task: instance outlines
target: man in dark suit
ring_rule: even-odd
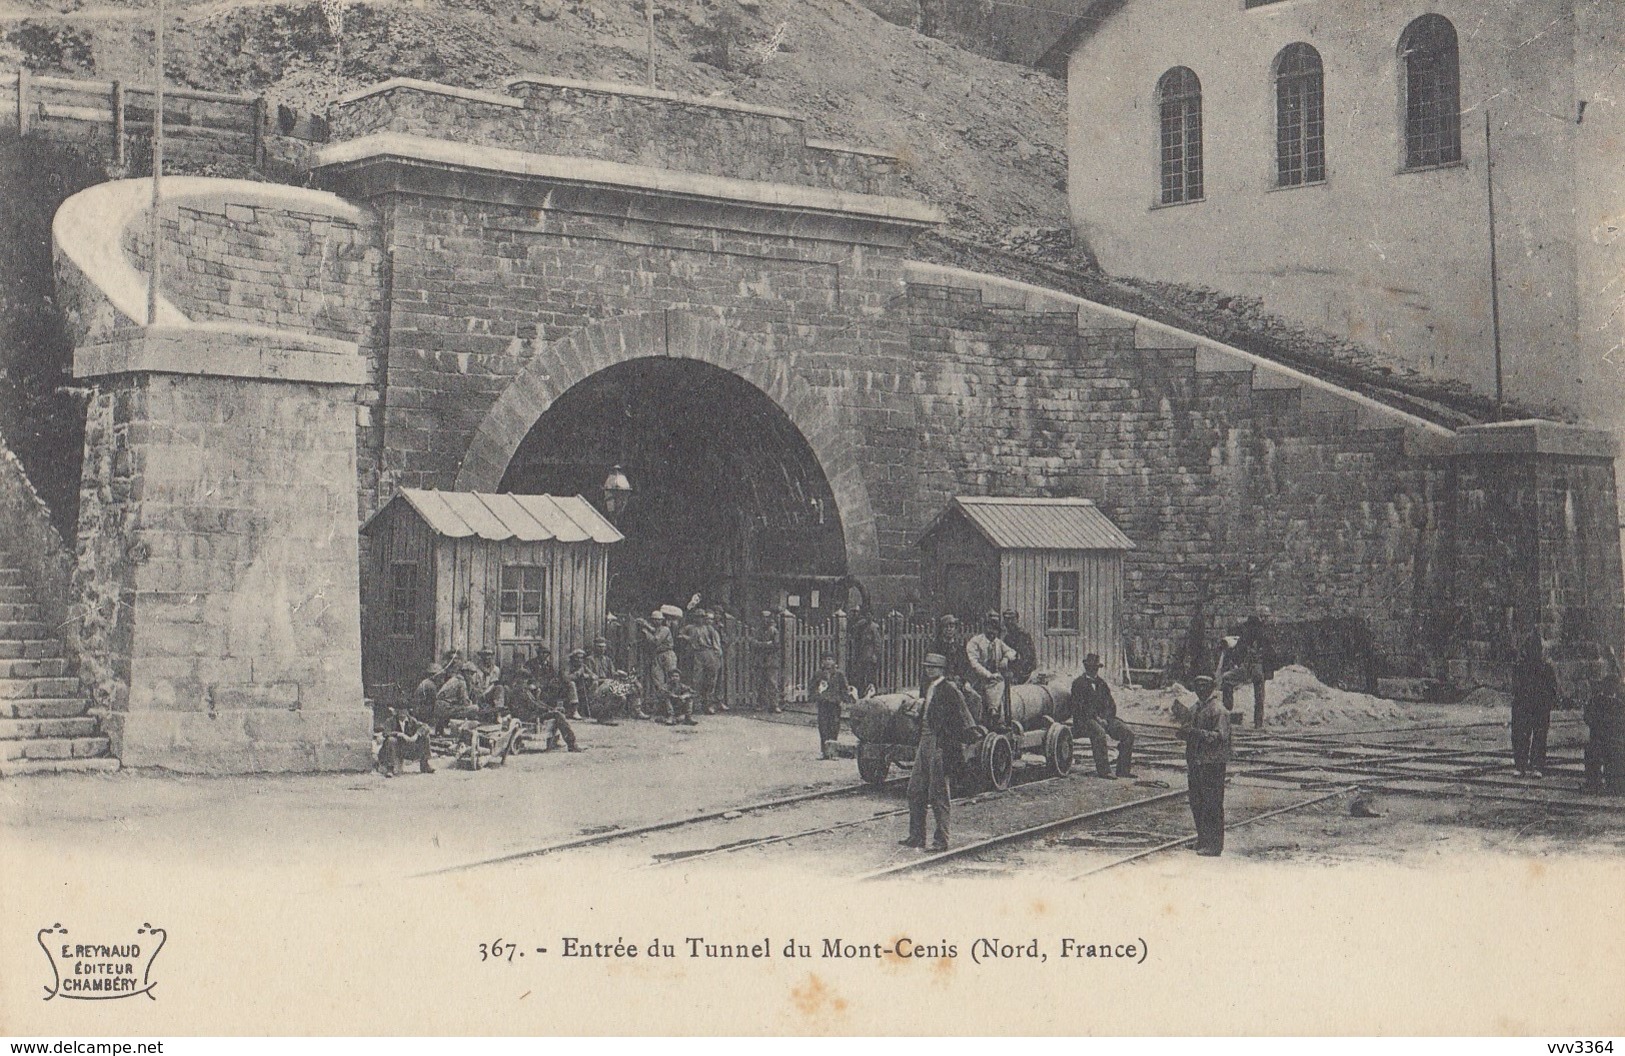
[[[843,706],[848,702],[848,682],[846,676],[836,665],[834,655],[826,652],[820,657],[820,668],[809,682],[807,689],[809,698],[815,703],[822,759],[830,760],[835,758],[834,745],[838,737]]]
[[[908,788],[910,818],[908,837],[899,842],[908,847],[925,848],[925,813],[928,805],[936,823],[931,850],[941,851],[948,849],[950,812],[949,766],[951,754],[957,758],[967,734],[975,730],[963,696],[952,682],[946,678],[947,658],[940,653],[929,653],[924,660],[924,683],[922,687],[919,745]]]
[[[1108,685],[1098,674],[1102,662],[1097,654],[1089,653],[1084,660],[1085,671],[1071,685],[1071,709],[1074,738],[1089,737],[1097,776],[1104,778],[1133,778],[1132,764],[1135,735],[1117,715],[1115,701]],[[1109,736],[1116,739],[1118,746],[1115,776],[1108,763]]]
[[[415,760],[420,763],[421,772],[426,774],[434,772],[430,762],[431,755],[430,732],[428,725],[404,710],[390,709],[378,758],[378,765],[387,779],[400,774],[402,761]]]
[[[1520,775],[1543,777],[1551,712],[1558,703],[1560,695],[1555,672],[1552,666],[1545,658],[1541,639],[1537,633],[1531,635],[1523,651],[1514,662],[1511,673],[1511,735],[1515,771]]]
[[[1016,654],[1016,658],[1010,662],[1008,670],[1010,685],[1026,684],[1036,669],[1037,662],[1035,645],[1031,635],[1021,627],[1019,614],[1013,610],[1007,610],[1002,613],[1003,627],[1003,638]]]
[[[1197,832],[1195,844],[1196,853],[1205,856],[1220,856],[1224,842],[1224,799],[1226,770],[1231,750],[1231,724],[1228,710],[1221,707],[1214,693],[1214,679],[1204,675],[1193,679],[1193,688],[1199,699],[1194,710],[1175,702],[1175,715],[1180,723],[1179,735],[1186,743],[1189,799]]]

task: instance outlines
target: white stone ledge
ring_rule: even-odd
[[[335,102],[334,106],[343,106],[376,95],[399,89],[415,90],[420,92],[510,108],[524,109],[524,101],[512,96],[409,78],[392,78],[371,86],[354,90],[341,95]]]
[[[1607,430],[1540,419],[1526,419],[1467,427],[1457,431],[1457,453],[1471,455],[1542,455],[1571,457],[1616,458],[1619,450],[1618,438]]]
[[[536,75],[521,75],[507,79],[505,85],[511,89],[531,84],[593,93],[646,99],[698,107],[732,111],[799,122],[804,120],[800,115],[781,109],[719,98],[692,96],[617,82],[599,81],[586,81]]]
[[[302,335],[261,327],[227,323],[193,323],[174,326],[159,326],[127,331],[110,340],[75,349],[73,372],[76,379],[128,373],[161,373],[200,376],[233,377],[329,385],[363,385],[366,381],[366,365],[354,343],[313,335]]]
[[[1401,428],[1445,441],[1458,435],[1453,430],[1360,393],[1268,359],[1185,330],[1077,296],[1019,281],[954,267],[910,260],[905,265],[905,281],[980,290],[991,304],[1000,293],[1013,296],[1013,303],[1041,310],[1070,307],[1124,327],[1134,327],[1138,339],[1142,335],[1155,339],[1155,347],[1191,347],[1200,355],[1223,357],[1267,376],[1270,381],[1254,387],[1284,388],[1293,386],[1314,389],[1343,400],[1372,413],[1390,428]]]
[[[932,225],[942,222],[944,216],[936,207],[909,199],[652,168],[602,160],[538,154],[393,133],[379,133],[327,146],[316,152],[317,169],[390,158],[506,175],[619,188],[676,196],[723,201],[770,208],[837,215],[915,225]]]

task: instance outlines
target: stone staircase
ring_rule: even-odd
[[[15,560],[0,550],[0,778],[39,773],[118,770],[118,760],[110,757],[108,738],[100,734],[97,719],[89,714],[89,703],[81,693],[79,679],[71,674],[62,643],[43,622],[40,609]]]

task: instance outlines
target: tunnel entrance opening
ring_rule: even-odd
[[[847,557],[839,510],[823,468],[794,421],[763,391],[727,370],[694,360],[655,357],[632,360],[603,369],[568,389],[537,419],[510,461],[499,490],[523,493],[580,494],[602,509],[604,480],[613,466],[621,466],[634,489],[625,509],[610,518],[627,538],[611,550],[609,603],[613,612],[644,612],[664,603],[682,606],[697,592],[707,604],[721,603],[737,615],[783,606],[816,618],[848,603]]]

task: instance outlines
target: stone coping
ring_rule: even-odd
[[[355,343],[313,335],[297,334],[252,325],[208,322],[127,330],[105,341],[75,349],[73,374],[77,379],[128,373],[159,373],[239,378],[331,385],[363,385],[366,381],[366,366]]]
[[[921,226],[940,224],[944,215],[934,206],[908,199],[669,170],[594,159],[538,154],[395,133],[377,133],[323,147],[316,152],[316,169],[390,158],[506,175],[612,187],[679,197],[724,201],[759,207],[855,217],[875,221]]]
[[[652,100],[690,106],[732,111],[799,122],[804,120],[803,116],[781,109],[717,98],[693,96],[617,82],[601,81],[586,81],[537,75],[521,75],[507,79],[505,85],[511,89],[528,85],[538,85],[601,94],[622,96]]]
[[[1449,440],[1460,435],[1451,429],[1307,373],[1182,329],[1073,295],[1027,283],[955,267],[908,260],[905,264],[905,280],[975,289],[989,297],[989,302],[1000,293],[1014,295],[1011,302],[1030,308],[1034,299],[1039,305],[1075,308],[1148,335],[1159,343],[1157,347],[1192,347],[1200,354],[1209,353],[1237,363],[1237,369],[1252,369],[1266,375],[1275,387],[1284,387],[1283,382],[1321,391],[1352,404],[1369,415],[1378,427],[1385,422],[1437,440]]]
[[[499,106],[520,109],[525,107],[524,101],[513,96],[409,78],[391,78],[385,81],[345,93],[334,102],[333,106],[343,106],[374,95],[382,94],[399,89],[410,90]]]
[[[1619,450],[1618,437],[1608,430],[1541,419],[1525,419],[1492,423],[1462,428],[1457,435],[1457,453],[1465,455],[1544,455],[1565,457],[1616,458]]]
[[[53,239],[56,247],[130,322],[146,325],[148,276],[137,269],[124,251],[124,235],[134,224],[146,222],[152,194],[150,177],[98,184],[77,193],[64,202],[53,219]],[[238,205],[254,208],[276,208],[321,215],[356,224],[366,223],[366,211],[330,193],[285,185],[201,177],[167,177],[162,180],[163,205],[212,206]],[[160,292],[156,322],[165,327],[186,326],[192,321]]]

